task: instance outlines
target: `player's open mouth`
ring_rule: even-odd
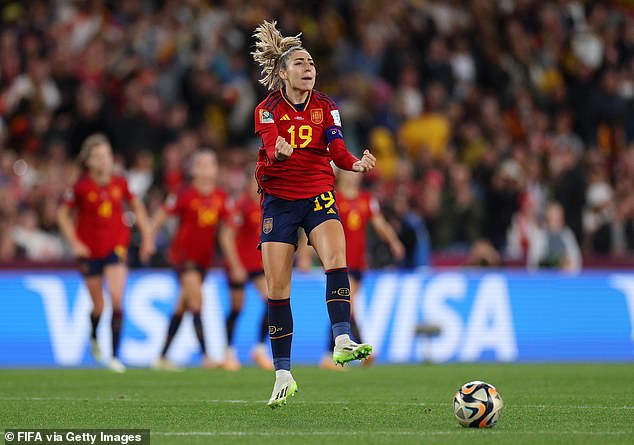
[[[302,80],[311,80],[312,82],[312,77],[302,77]]]

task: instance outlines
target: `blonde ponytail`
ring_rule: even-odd
[[[262,78],[258,81],[270,90],[276,89],[282,86],[283,82],[279,76],[279,72],[280,68],[285,67],[288,56],[295,50],[304,50],[300,37],[301,33],[295,36],[289,37],[283,37],[280,32],[276,27],[277,21],[265,21],[256,28],[253,35],[256,39],[255,50],[251,54],[256,62],[262,67]]]

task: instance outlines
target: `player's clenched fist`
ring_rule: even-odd
[[[353,171],[358,172],[366,172],[374,168],[376,163],[376,158],[371,154],[369,150],[366,149],[363,153],[362,159],[354,163],[352,167]]]
[[[285,139],[278,135],[275,146],[275,158],[280,161],[288,159],[293,153],[293,149],[289,143]]]

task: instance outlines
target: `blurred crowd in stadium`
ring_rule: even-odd
[[[60,195],[78,176],[75,158],[83,138],[97,131],[109,135],[133,190],[155,211],[168,191],[175,190],[187,179],[187,158],[199,145],[215,148],[223,164],[221,183],[234,196],[244,187],[259,144],[253,133],[253,109],[266,93],[256,80],[259,74],[250,56],[253,29],[264,19],[276,18],[285,35],[300,33],[318,68],[317,88],[336,99],[341,110],[345,140],[354,154],[369,146],[378,159],[378,169],[364,181],[380,200],[385,214],[409,249],[403,266],[428,265],[429,254],[461,256],[467,263],[489,265],[527,260],[531,265],[557,266],[565,256],[568,268],[579,268],[582,254],[634,257],[634,6],[630,1],[446,0],[293,1],[273,0],[71,0],[29,1],[2,1],[0,9],[0,262],[22,258],[39,261],[70,259],[57,230],[54,218]],[[391,264],[389,249],[375,241],[371,246],[370,265],[380,267]]]

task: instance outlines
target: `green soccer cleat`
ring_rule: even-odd
[[[333,357],[334,363],[343,366],[347,363],[356,360],[363,360],[368,358],[372,353],[372,346],[366,343],[358,344],[348,338],[344,340],[339,344],[334,346]]]
[[[287,404],[288,397],[293,397],[298,390],[298,386],[289,371],[282,374],[282,375],[277,377],[271,397],[267,405],[273,409],[275,409]]]

